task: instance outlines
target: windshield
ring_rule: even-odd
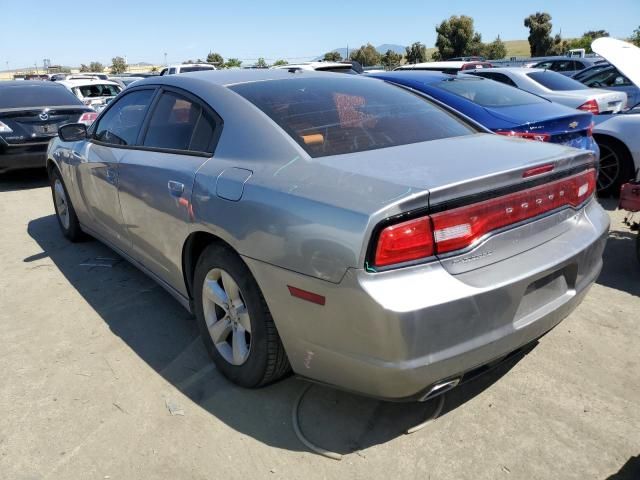
[[[541,72],[535,72],[527,73],[527,76],[548,89],[554,91],[566,91],[587,89],[589,88],[577,81],[555,72],[549,71],[545,71]]]
[[[501,83],[479,78],[470,77],[465,79],[458,78],[447,80],[432,84],[434,86],[438,88],[458,95],[484,107],[506,107],[526,105],[543,103],[547,103],[547,101],[537,96],[516,88]]]
[[[73,88],[75,92],[79,92],[83,98],[91,98],[107,96],[116,96],[121,90],[120,86],[115,85],[105,84],[93,84]]]
[[[406,90],[380,81],[344,75],[324,78],[301,78],[244,83],[229,87],[255,105],[270,117],[292,137],[310,156],[315,157],[344,154],[476,133],[474,128],[431,102]]]
[[[42,81],[40,85],[3,86],[0,82],[0,108],[40,107],[45,106],[56,106],[77,105],[81,103],[74,95],[61,85],[55,84],[50,85]]]

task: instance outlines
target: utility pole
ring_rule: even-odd
[[[169,65],[167,63],[167,54],[165,51],[164,56],[164,66],[165,66]]]
[[[348,60],[349,58],[349,46],[347,43],[346,50],[346,56],[345,60]]]

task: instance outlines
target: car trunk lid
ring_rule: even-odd
[[[4,140],[9,144],[18,144],[39,142],[46,141],[57,135],[58,128],[67,123],[76,122],[81,115],[89,110],[81,106],[71,106],[67,107],[61,106],[60,107],[28,108],[29,109],[20,108],[4,109],[0,110],[0,120],[14,131],[3,135]]]

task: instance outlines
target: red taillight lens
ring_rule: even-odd
[[[435,214],[431,216],[433,225],[437,253],[444,253],[466,248],[485,235],[499,229],[537,216],[564,206],[577,207],[594,193],[596,181],[595,169],[591,169],[586,172],[501,197]]]
[[[586,102],[578,107],[577,108],[577,109],[589,112],[595,115],[599,114],[599,107],[597,101],[593,99],[591,99]]]
[[[539,141],[549,141],[551,135],[544,133],[521,132],[513,131],[496,131],[497,134],[505,136],[515,137],[532,140]]]
[[[80,123],[84,124],[88,126],[92,124],[98,116],[97,112],[84,112],[80,117],[78,121],[78,123]]]
[[[385,266],[409,261],[432,256],[434,253],[434,247],[433,234],[431,226],[431,221],[429,217],[421,217],[384,228],[380,233],[376,249],[374,262],[376,266]]]
[[[467,248],[486,235],[501,228],[524,221],[565,206],[579,207],[594,193],[596,186],[596,169],[590,169],[578,174],[500,197],[410,220],[384,228],[380,233],[376,248],[374,262],[374,266],[386,266],[433,256]]]

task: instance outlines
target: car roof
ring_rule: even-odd
[[[367,75],[369,76],[382,79],[388,78],[391,79],[399,79],[414,80],[431,83],[456,78],[456,75],[447,74],[439,71],[417,70],[406,69],[404,70],[398,70],[387,72],[374,72]]]
[[[315,77],[326,78],[327,75],[333,75],[329,72],[317,72],[313,70],[298,70],[293,73],[286,69],[226,69],[224,70],[211,70],[185,73],[178,76],[156,76],[141,79],[136,85],[155,84],[161,83],[174,84],[178,84],[192,78],[202,81],[221,86],[229,86],[234,84],[274,80],[280,80],[298,78],[302,75],[306,77]],[[342,77],[345,74],[333,74]]]
[[[309,67],[310,69],[323,68],[350,68],[353,66],[349,63],[337,62],[318,61],[316,62],[304,62],[292,64],[280,65],[272,67],[270,68],[277,69],[298,68],[302,68]]]
[[[43,80],[12,80],[8,81],[0,81],[0,87],[9,87],[30,86],[42,86],[53,87],[58,85],[62,82],[54,82]]]
[[[65,80],[55,82],[55,83],[70,87],[75,87],[82,86],[93,85],[97,84],[102,85],[106,84],[119,86],[117,83],[109,80],[96,79],[92,78],[85,79]]]
[[[444,68],[449,69],[456,68],[461,69],[465,66],[471,64],[491,64],[487,61],[475,60],[470,60],[468,61],[447,61],[425,62],[413,64],[406,64],[399,67],[395,70],[427,69],[433,69]]]
[[[215,67],[215,65],[206,63],[187,63],[183,64],[178,64],[170,65],[165,68],[181,68],[185,67],[198,66]]]

